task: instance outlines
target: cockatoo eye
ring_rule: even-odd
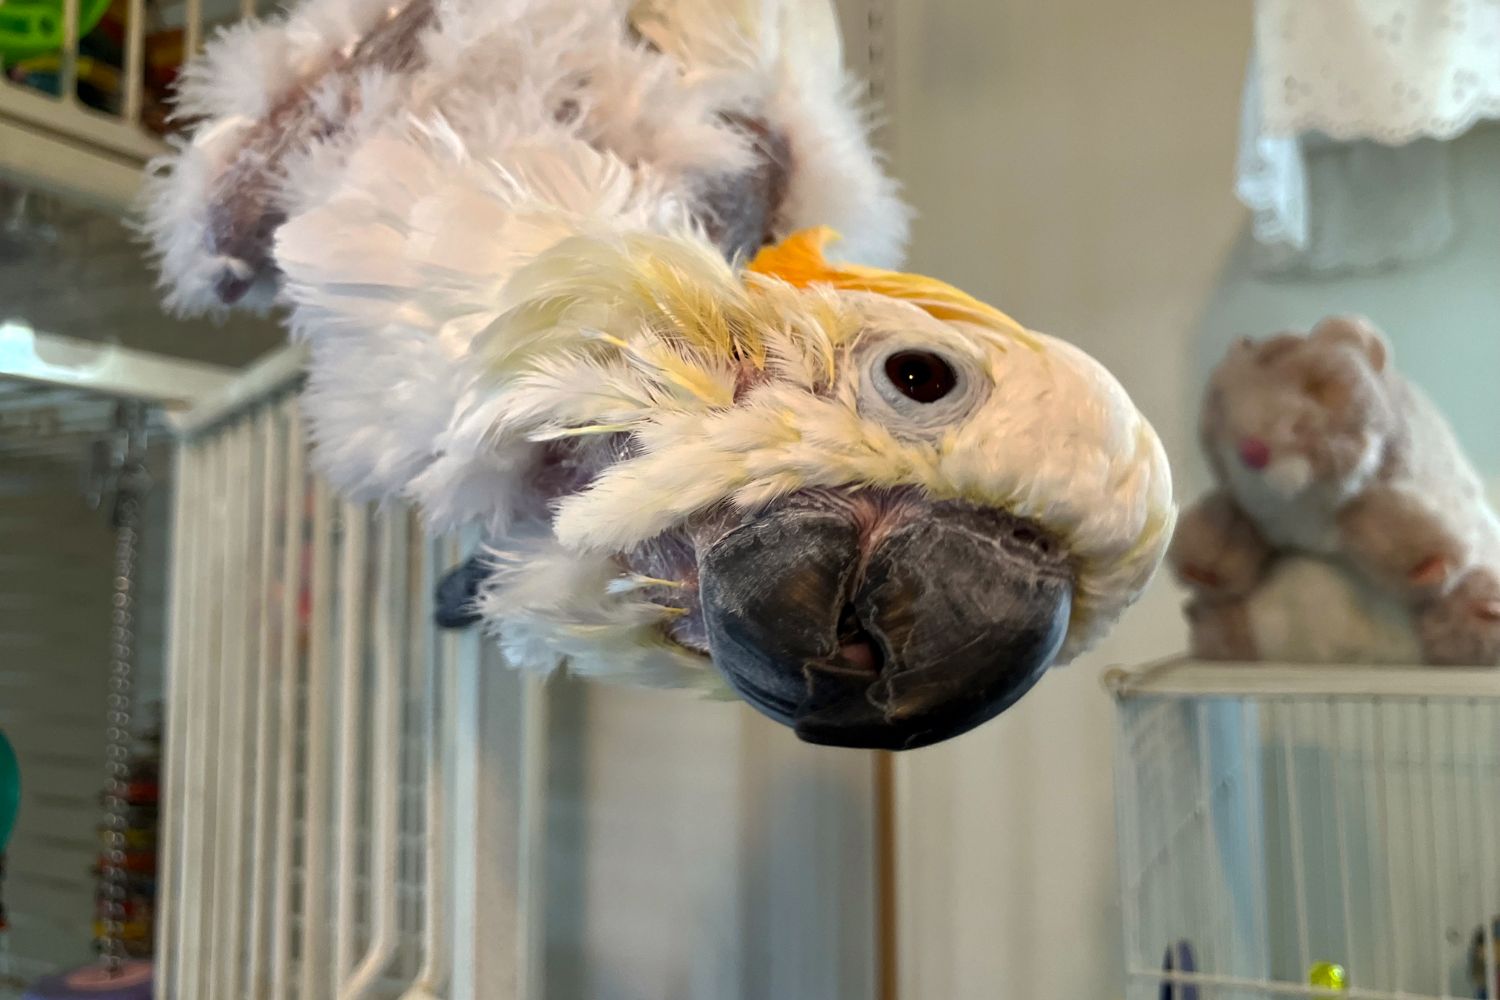
[[[987,396],[990,383],[984,372],[973,360],[952,351],[934,351],[911,336],[871,341],[860,348],[858,403],[863,416],[882,424],[898,436],[931,439],[969,417]]]
[[[950,394],[957,385],[958,377],[952,366],[939,356],[930,352],[918,351],[903,351],[892,355],[885,362],[884,371],[887,378],[902,394],[918,403],[927,404],[933,403]]]

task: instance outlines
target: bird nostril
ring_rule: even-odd
[[[1040,555],[1045,557],[1051,555],[1053,551],[1053,545],[1049,537],[1041,531],[1026,525],[1019,525],[1011,528],[1010,534],[1013,540],[1023,546],[1033,550]]]
[[[1265,468],[1270,464],[1271,452],[1269,445],[1264,441],[1258,438],[1246,438],[1241,440],[1238,446],[1238,452],[1242,462],[1248,467],[1255,470],[1260,470]]]

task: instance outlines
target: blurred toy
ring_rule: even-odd
[[[133,598],[142,510],[150,479],[146,469],[147,439],[146,410],[140,403],[121,402],[116,408],[116,438],[97,498],[102,504],[106,497],[116,540],[112,605],[118,626],[111,642],[108,674],[112,695],[106,741],[107,781],[104,797],[104,835],[107,843],[99,861],[100,959],[85,966],[36,980],[22,996],[27,1000],[71,1000],[80,996],[101,1000],[150,1000],[153,994],[153,964],[133,957],[131,944],[149,949],[149,927],[144,918],[149,913],[151,897],[132,896],[132,886],[145,886],[154,894],[155,851],[154,834],[148,850],[131,850],[132,826],[138,831],[144,817],[155,827],[160,726],[154,726],[143,738],[150,749],[142,755],[132,726]]]
[[[118,112],[122,81],[119,69],[115,65],[81,54],[75,61],[78,98],[87,106],[99,111],[114,113]],[[12,81],[55,96],[59,93],[62,62],[60,55],[50,54],[20,61],[6,71]]]
[[[1363,318],[1333,317],[1320,322],[1308,336],[1286,334],[1237,344],[1213,374],[1201,417],[1200,438],[1220,486],[1183,515],[1168,556],[1178,576],[1194,592],[1188,608],[1195,654],[1222,659],[1385,660],[1393,633],[1407,635],[1413,654],[1430,664],[1500,664],[1500,522],[1484,498],[1480,481],[1436,407],[1390,365],[1390,350],[1380,333]],[[1261,590],[1272,583],[1271,601],[1262,600]]]
[[[1163,964],[1163,972],[1195,973],[1197,969],[1193,950],[1189,942],[1182,940],[1168,947],[1164,955]],[[1159,1000],[1199,1000],[1199,991],[1197,985],[1179,983],[1169,979],[1164,979],[1159,992]]]
[[[20,805],[21,787],[21,776],[17,757],[12,746],[2,732],[0,732],[0,853],[4,852],[14,828]]]
[[[64,46],[64,5],[62,0],[8,0],[0,5],[0,62],[7,64],[32,57],[60,53]],[[110,6],[111,0],[79,0],[77,38],[83,39],[97,26]]]
[[[21,779],[18,761],[13,748],[4,734],[0,731],[0,932],[8,927],[3,900],[3,886],[5,874],[5,853],[20,809]]]
[[[120,900],[120,938],[125,956],[134,959],[148,959],[153,954],[156,878],[161,736],[159,725],[148,733],[128,764],[129,774],[124,792],[123,829],[100,828],[102,852],[124,848],[118,862],[124,873],[121,885],[123,896]],[[95,935],[100,942],[108,940],[111,897],[105,870],[105,859],[102,855],[94,874],[100,879],[96,900]]]
[[[1493,991],[1489,988],[1489,968],[1495,968],[1496,985],[1500,987],[1500,916],[1492,919],[1489,936],[1490,957],[1486,957],[1486,935],[1484,926],[1477,927],[1474,932],[1469,951],[1469,979],[1475,990],[1475,997],[1479,1000],[1489,1000],[1490,997],[1500,995],[1500,989]]]
[[[125,52],[129,30],[129,0],[82,0],[75,67],[77,83],[76,96],[85,106],[112,116],[123,111]],[[59,0],[6,0],[0,3],[0,63],[11,82],[52,95],[60,94],[63,42]],[[184,56],[185,34],[181,27],[154,27],[155,12],[149,2],[143,9],[147,20],[142,37],[143,72],[139,125],[162,135],[172,130],[170,95]]]
[[[1325,988],[1341,992],[1346,989],[1347,976],[1343,967],[1331,962],[1319,962],[1312,967],[1309,973],[1309,985],[1314,987]]]

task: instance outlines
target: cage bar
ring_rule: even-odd
[[[1131,1000],[1178,995],[1168,987],[1194,988],[1202,1000],[1333,996],[1308,978],[1315,963],[1335,962],[1347,972],[1342,996],[1367,1000],[1445,1000],[1476,995],[1469,979],[1470,947],[1476,939],[1486,952],[1478,964],[1494,982],[1493,921],[1500,908],[1500,842],[1492,835],[1500,751],[1500,689],[1495,672],[1464,669],[1215,664],[1183,660],[1109,675],[1117,705],[1119,834],[1126,970]],[[1164,956],[1186,943],[1196,967],[1164,969]]]

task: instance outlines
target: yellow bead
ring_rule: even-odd
[[[1341,966],[1330,962],[1320,962],[1312,967],[1309,974],[1309,984],[1313,986],[1343,990],[1346,984],[1345,971]]]

